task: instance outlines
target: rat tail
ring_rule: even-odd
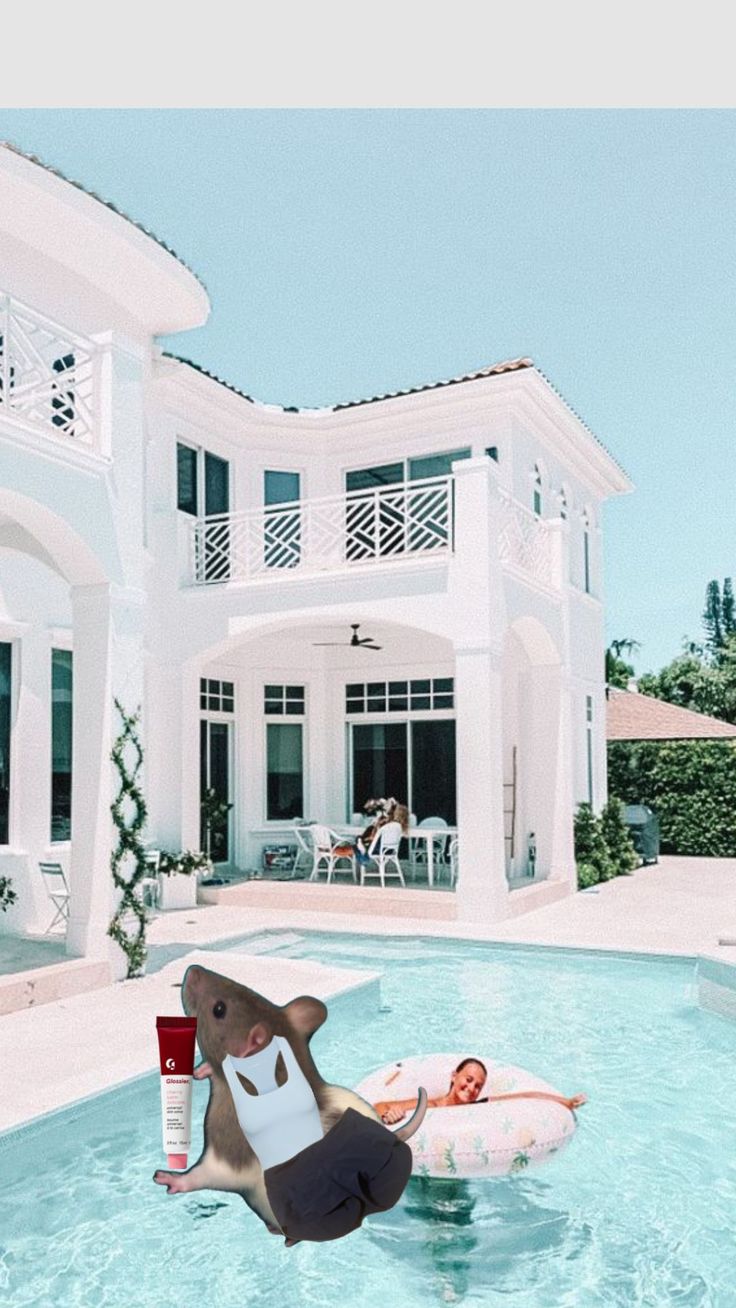
[[[428,1107],[428,1098],[426,1089],[419,1087],[418,1092],[418,1100],[416,1108],[412,1116],[408,1122],[394,1132],[397,1138],[403,1141],[407,1141],[418,1129],[422,1123]]]

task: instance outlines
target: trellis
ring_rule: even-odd
[[[143,762],[143,752],[137,730],[140,717],[140,708],[132,715],[127,714],[116,697],[115,706],[122,720],[122,728],[115,740],[110,756],[118,771],[121,787],[111,806],[111,812],[118,835],[118,841],[111,857],[111,867],[114,884],[120,895],[118,906],[107,933],[119,946],[127,958],[126,980],[142,975],[147,957],[146,934],[147,914],[140,894],[136,892],[143,878],[148,875],[144,847],[140,838],[147,816],[147,807],[137,779]],[[125,752],[129,745],[135,752],[135,765],[131,770],[126,763]],[[124,875],[124,863],[132,857],[136,862],[130,877]],[[127,932],[124,925],[134,915],[137,925],[132,935]],[[124,807],[133,804],[134,814],[127,820]]]

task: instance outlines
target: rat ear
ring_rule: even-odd
[[[283,1011],[293,1027],[308,1040],[315,1031],[323,1024],[329,1012],[323,1002],[311,996],[302,996],[285,1005]]]

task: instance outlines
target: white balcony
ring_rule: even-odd
[[[545,521],[499,488],[500,511],[499,554],[503,566],[548,588],[555,586],[553,560],[549,530]]]
[[[296,501],[246,512],[214,515],[192,521],[189,531],[187,579],[191,585],[202,586],[284,579],[338,572],[380,564],[410,562],[418,558],[443,558],[454,553],[456,493],[453,476],[447,476],[329,497]],[[558,588],[553,544],[547,523],[499,488],[497,547],[501,564],[509,572],[549,590]]]
[[[0,419],[7,419],[15,425],[57,440],[97,450],[99,437],[100,348],[7,295],[0,295]]]
[[[451,554],[453,547],[453,477],[442,477],[316,499],[297,501],[246,512],[214,515],[193,522],[190,539],[190,577],[193,585],[208,585],[273,578],[286,570],[289,576],[316,574],[395,560]]]

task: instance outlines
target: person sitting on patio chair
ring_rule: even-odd
[[[408,832],[409,820],[409,813],[407,807],[393,798],[366,801],[364,812],[369,815],[374,815],[374,820],[362,833],[355,842],[355,850],[357,861],[364,866],[369,862],[368,851],[379,829],[390,822],[399,822],[404,833]]]

